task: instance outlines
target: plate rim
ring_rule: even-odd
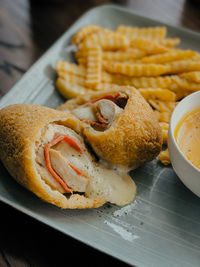
[[[148,16],[142,14],[138,12],[135,12],[124,7],[119,6],[115,4],[107,4],[91,8],[85,12],[63,33],[61,35],[31,66],[25,73],[11,88],[0,100],[0,104],[8,99],[10,95],[14,93],[19,83],[24,79],[25,79],[38,63],[42,61],[44,57],[48,55],[53,48],[57,46],[57,45],[66,33],[72,29],[72,28],[80,23],[80,21],[92,13],[98,11],[105,9],[113,9],[127,13],[128,13],[136,17],[139,17],[143,19],[147,19],[149,21],[170,27],[179,31],[181,31],[187,34],[191,34],[196,35],[200,39],[200,33],[194,30],[189,29],[181,26],[175,26],[169,23],[166,23],[162,21],[154,19]],[[47,220],[38,213],[35,217],[35,213],[31,211],[27,208],[17,203],[7,199],[4,196],[0,195],[0,201],[22,213],[54,229],[59,231],[64,234],[74,239],[95,249],[112,257],[117,258],[120,262],[120,258],[115,255],[111,254],[107,251],[105,251],[99,247],[94,247],[91,243],[89,239],[85,239],[83,240],[77,236],[69,232],[67,233],[58,225],[53,222]],[[130,262],[123,259],[123,262],[130,264]]]

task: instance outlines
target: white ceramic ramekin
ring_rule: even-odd
[[[187,187],[194,193],[198,196],[200,197],[200,169],[196,168],[185,156],[181,151],[179,148],[174,136],[175,129],[178,123],[183,117],[186,114],[194,109],[198,107],[200,107],[200,91],[198,91],[186,97],[177,105],[172,114],[170,122],[168,137],[168,146],[170,157],[170,158],[173,168],[178,176]]]

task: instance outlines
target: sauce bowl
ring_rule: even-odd
[[[171,117],[170,122],[168,137],[168,146],[170,158],[173,168],[176,173],[183,183],[195,194],[200,197],[200,169],[199,169],[192,164],[186,157],[180,149],[175,139],[174,133],[177,125],[184,116],[185,115],[196,108],[200,107],[200,91],[193,93],[183,99],[176,107],[173,112]]]

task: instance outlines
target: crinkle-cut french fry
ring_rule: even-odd
[[[172,112],[174,109],[177,103],[178,102],[170,101],[162,101],[154,99],[148,99],[148,101],[152,107],[160,112]]]
[[[176,92],[176,91],[181,90],[187,90],[192,92],[197,91],[199,91],[200,89],[200,83],[192,82],[189,81],[185,79],[178,76],[173,76],[172,78],[173,82],[170,87],[169,89]]]
[[[176,101],[180,100],[192,93],[196,91],[192,91],[186,90],[180,89],[182,90],[178,90],[174,93],[176,93]]]
[[[95,90],[103,91],[106,90],[115,89],[121,86],[119,86],[119,85],[111,83],[100,83],[96,86]]]
[[[104,83],[115,84],[116,77],[114,76],[116,75],[113,75],[105,71],[102,71],[101,74],[101,82]],[[118,75],[121,77],[123,76]],[[129,78],[131,77],[126,77]]]
[[[78,50],[75,54],[76,59],[81,57],[86,58],[88,55],[89,48],[83,46],[82,48]],[[97,45],[95,44],[94,46],[97,46],[98,44]]]
[[[122,51],[118,51],[112,52],[114,51],[109,51],[103,52],[103,59],[105,60],[120,61],[124,61],[132,59],[136,59],[144,57],[147,54],[143,51],[138,49],[132,49],[130,50]]]
[[[167,144],[167,130],[169,121],[173,110],[178,100],[195,91],[200,90],[200,54],[194,51],[177,49],[173,48],[180,42],[180,38],[165,38],[166,34],[166,27],[161,27],[143,28],[119,26],[116,32],[94,25],[87,25],[78,31],[72,39],[72,43],[76,45],[79,49],[75,56],[79,65],[63,61],[58,61],[56,67],[58,77],[56,85],[61,94],[68,98],[73,98],[79,95],[96,90],[106,90],[116,88],[121,85],[127,85],[136,87],[153,108],[154,112],[160,123],[163,133],[164,144]]]
[[[73,37],[71,42],[72,44],[76,44],[76,45],[80,43],[85,37],[100,30],[102,30],[102,27],[95,25],[88,25],[86,26],[85,26],[79,30],[78,31]]]
[[[152,108],[158,111],[159,111],[160,114],[160,108],[158,103],[156,103],[158,102],[152,99],[148,99],[148,103],[152,106]],[[160,116],[160,115],[159,114],[159,116]]]
[[[177,102],[173,101],[159,101],[160,110],[161,112],[164,111],[173,111],[177,104]]]
[[[132,79],[133,78],[124,75],[118,74],[112,74],[105,72],[103,72],[102,78],[102,82],[111,83],[119,85],[124,85],[124,86],[126,85],[133,86]]]
[[[88,49],[80,49],[74,54],[76,59],[78,60],[80,58],[84,58],[85,59],[87,57],[88,53]]]
[[[159,122],[163,122],[168,123],[170,122],[171,115],[177,103],[178,102],[164,101],[149,99],[147,99],[147,102],[158,112],[156,112],[158,119]]]
[[[133,60],[141,58],[145,56],[146,56],[146,52],[139,49],[130,48],[123,51],[105,51],[102,53],[102,57],[104,60],[121,61]],[[85,65],[86,63],[86,59],[89,49],[82,49],[75,53],[75,56],[80,65],[81,64]]]
[[[154,40],[143,39],[141,38],[135,38],[137,39],[133,39],[130,43],[130,46],[133,48],[137,48],[142,50],[148,53],[149,54],[153,54],[164,53],[169,51],[169,48],[166,47]]]
[[[163,122],[161,122],[159,123],[162,130],[163,142],[163,144],[167,144],[168,138],[168,133],[169,123]]]
[[[117,33],[115,33],[111,31],[100,31],[97,33],[92,34],[85,38],[83,42],[77,47],[80,49],[84,49],[92,47],[95,45],[99,45],[103,50],[111,50],[126,49],[129,45],[130,42],[129,41],[127,37]]]
[[[103,71],[102,74],[102,82],[105,83],[109,83],[121,85],[131,85],[131,80],[132,78],[130,77],[118,74],[112,74],[105,71]]]
[[[161,88],[166,89],[170,87],[172,82],[173,82],[172,77],[174,76],[148,77],[129,77],[124,75],[116,74],[112,74],[104,71],[103,73],[102,71],[102,82],[118,84],[119,85],[129,85],[133,86],[137,88]]]
[[[169,67],[168,72],[169,74],[173,74],[185,72],[198,71],[200,71],[200,61],[188,60],[178,60],[180,61],[175,61],[165,64],[165,65]]]
[[[94,46],[89,49],[87,59],[87,67],[85,79],[85,83],[87,87],[91,88],[95,88],[101,81],[101,77],[102,61],[102,51],[100,47],[98,46]]]
[[[196,55],[197,53],[195,51],[189,50],[173,50],[171,51],[166,53],[150,56],[142,58],[141,61],[144,63],[156,63],[160,64],[168,62],[180,60],[187,59]]]
[[[102,78],[101,82],[106,83],[114,83],[115,77],[116,76],[105,71],[102,71],[102,73],[101,80]]]
[[[193,82],[200,83],[200,71],[192,71],[194,72],[189,72],[183,73],[179,75],[180,77],[185,79],[191,82]]]
[[[171,164],[170,158],[169,155],[168,149],[161,151],[159,155],[158,156],[158,157],[162,164],[167,165]]]
[[[169,88],[172,82],[172,80],[171,76],[165,76],[163,77],[141,77],[131,78],[131,85],[135,86],[137,88],[149,88],[147,87],[156,88]]]
[[[165,38],[166,34],[166,27],[152,27],[142,28],[127,26],[121,25],[117,28],[116,32],[119,33],[126,35],[130,35],[133,38],[141,38],[156,39],[160,40],[164,38]]]
[[[158,76],[167,72],[168,72],[168,66],[161,65],[157,64],[134,64],[117,62],[103,61],[103,69],[109,72],[114,73],[124,74],[124,75],[137,77],[144,76]]]
[[[167,123],[161,122],[159,123],[161,128],[164,130],[168,130],[169,128],[169,124]]]
[[[179,44],[180,43],[180,39],[178,38],[164,38],[166,39],[162,39],[160,42],[161,44],[167,47],[171,48]]]
[[[162,112],[160,112],[159,122],[164,122],[169,123],[170,121],[171,116],[172,112],[164,111]]]
[[[57,62],[56,67],[56,71],[59,72],[64,72],[75,75],[82,77],[85,77],[86,73],[86,69],[82,66],[78,65],[74,63],[70,63],[66,61],[62,61],[60,60],[58,61]]]
[[[141,59],[130,59],[125,61],[122,63],[135,64],[143,64],[141,61]]]
[[[193,58],[192,56],[192,61],[200,61],[200,54],[198,52],[197,55],[196,54]]]
[[[176,97],[175,93],[167,89],[155,88],[141,88],[137,90],[142,94],[142,96],[146,99],[157,99],[163,101],[175,101],[175,97]]]
[[[176,95],[176,101],[181,99],[194,92],[198,90],[191,90],[190,85],[185,83],[185,79],[184,81],[183,79],[176,76],[172,76],[172,82],[169,86],[168,89],[169,89],[175,93]],[[182,87],[183,85],[186,86],[186,90],[184,87]],[[180,79],[180,83],[179,85],[178,79]]]
[[[76,59],[79,64],[80,65],[86,67],[87,63],[87,57],[79,57]]]
[[[143,50],[135,48],[128,48],[125,50],[109,51],[105,51],[102,53],[103,59],[122,61],[124,60],[140,58],[145,56],[146,54]],[[81,49],[80,49],[75,53],[75,57],[77,58],[82,57],[87,57],[89,49],[85,48]]]
[[[56,82],[56,87],[61,94],[67,99],[74,98],[80,95],[81,95],[92,92],[93,91],[89,89],[80,85],[72,83],[70,83],[61,78],[58,78]]]
[[[72,84],[76,84],[84,86],[85,84],[85,78],[75,75],[70,74],[66,72],[59,72],[57,73],[58,77],[59,77],[66,81],[67,82]]]
[[[170,90],[173,91],[176,95],[176,101],[181,99],[190,94],[191,92],[192,94],[192,91],[186,90],[181,88],[176,82],[172,82],[170,86],[169,87]]]

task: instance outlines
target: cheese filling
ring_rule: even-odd
[[[89,198],[94,198],[98,197],[115,204],[120,205],[125,205],[132,201],[135,197],[136,191],[136,187],[132,179],[126,174],[120,175],[114,170],[106,168],[102,165],[94,161],[94,160],[88,152],[83,140],[75,131],[64,126],[55,124],[49,124],[42,131],[40,140],[36,144],[36,164],[38,172],[42,178],[53,190],[57,190],[62,193],[80,193]],[[50,168],[47,163],[47,159],[45,153],[45,147],[48,152]],[[67,135],[67,141],[64,139]],[[54,178],[57,175],[59,179]],[[51,167],[53,171],[50,171]]]

